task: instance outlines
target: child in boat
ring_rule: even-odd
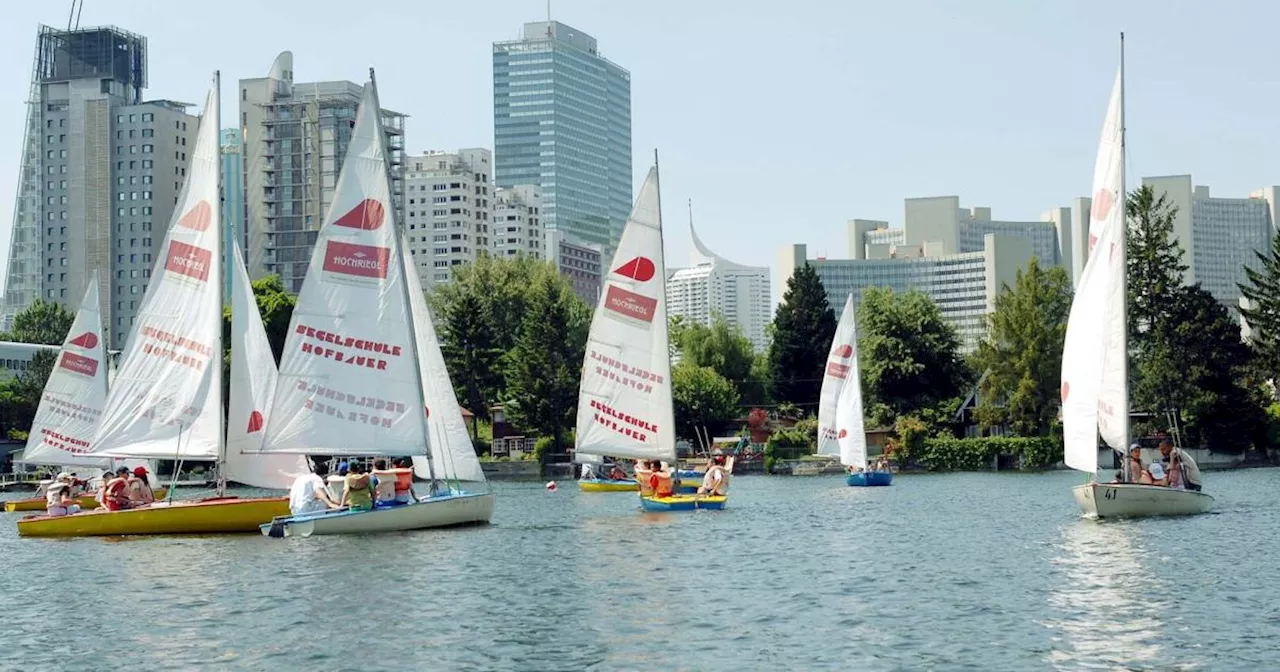
[[[727,493],[728,477],[725,467],[725,457],[721,454],[713,454],[712,460],[704,476],[702,485],[697,491],[699,495],[723,496]]]
[[[46,514],[50,516],[63,516],[78,513],[80,509],[76,497],[72,494],[70,485],[60,481],[50,485],[46,503]]]
[[[399,504],[407,504],[418,498],[412,487],[413,481],[413,472],[410,459],[402,457],[395,460],[395,467],[391,472],[394,478],[394,503]]]
[[[635,463],[635,479],[639,484],[640,492],[641,496],[652,496],[654,493],[653,484],[650,479],[652,474],[651,463],[644,460],[637,460]]]
[[[373,509],[373,485],[370,476],[365,473],[364,465],[358,461],[350,465],[349,473],[344,480],[344,490],[340,504],[348,506],[352,511],[365,511]]]
[[[103,496],[103,504],[108,510],[115,511],[124,510],[130,508],[130,500],[128,494],[128,488],[129,468],[122,466],[116,471],[116,475],[106,484]]]

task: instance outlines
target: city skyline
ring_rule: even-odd
[[[1243,198],[1259,186],[1279,182],[1268,160],[1280,142],[1263,131],[1280,88],[1269,66],[1279,50],[1264,28],[1280,16],[1280,9],[1260,2],[1214,7],[1187,4],[1170,13],[1164,4],[1085,2],[1043,7],[1001,2],[964,9],[936,3],[897,3],[892,6],[758,3],[650,4],[643,15],[596,3],[561,1],[551,15],[598,38],[604,55],[632,72],[633,185],[648,168],[653,147],[661,150],[668,257],[682,260],[692,247],[678,207],[688,196],[698,200],[702,235],[728,257],[749,264],[769,264],[778,245],[805,240],[815,255],[841,256],[845,221],[855,215],[897,222],[903,197],[952,192],[997,207],[1012,219],[1028,220],[1087,193],[1100,112],[1117,63],[1117,32],[1128,31],[1129,175],[1193,174],[1220,196]],[[218,17],[254,16],[236,26],[234,44],[198,16],[177,14],[161,3],[85,7],[80,26],[114,25],[149,38],[149,97],[196,101],[216,68],[228,83],[255,76],[280,50],[294,50],[301,65],[298,80],[363,80],[368,65],[377,66],[386,106],[408,114],[406,150],[492,145],[492,42],[517,39],[523,23],[545,19],[544,3],[505,1],[470,7],[419,8],[410,2],[387,2],[369,16],[350,11],[348,5],[323,1],[307,4],[316,21],[300,20],[293,3],[265,6],[227,2]],[[25,92],[37,23],[66,26],[62,9],[21,4],[0,29],[6,67],[0,70],[0,87]],[[0,215],[0,249],[8,249],[24,104],[0,106]],[[428,49],[390,38],[333,50],[340,36],[385,33],[386,17],[396,17],[396,25],[422,25]],[[781,175],[805,176],[807,197],[772,200],[752,197]],[[234,86],[223,86],[224,110],[236,110]],[[783,48],[743,49],[765,36]],[[449,67],[422,67],[436,53]]]

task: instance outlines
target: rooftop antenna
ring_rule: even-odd
[[[547,0],[546,7],[547,5],[547,21],[550,22],[552,14],[551,9],[551,0]]]
[[[78,30],[80,22],[80,15],[82,11],[84,3],[84,0],[80,0],[78,9],[76,10],[75,23],[75,29]]]

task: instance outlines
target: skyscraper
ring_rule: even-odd
[[[433,151],[406,158],[405,187],[405,219],[410,247],[424,287],[451,281],[454,267],[475,261],[478,256],[490,253],[490,223],[492,208],[492,156],[489,150],[482,148],[467,148],[453,152]]]
[[[293,56],[288,50],[277,56],[266,78],[239,80],[240,124],[244,134],[244,157],[248,272],[255,279],[272,273],[280,276],[287,290],[298,292],[309,265],[316,236],[329,205],[346,152],[363,86],[349,81],[294,83]],[[394,206],[403,215],[404,198],[402,177],[405,115],[383,109],[382,114],[390,162],[389,172]]]
[[[227,128],[220,131],[220,149],[223,201],[223,215],[225,219],[227,241],[235,241],[240,245],[242,253],[246,255],[244,181],[242,131],[238,128]],[[233,262],[232,248],[229,242],[226,246],[226,267],[230,269]],[[226,272],[226,291],[229,296],[232,274]]]
[[[630,72],[599,55],[596,39],[561,22],[549,21],[524,24],[523,39],[493,44],[495,171],[497,187],[537,184],[542,194],[542,223],[547,231],[559,231],[574,241],[603,247],[606,260],[610,256],[632,207]]]
[[[703,244],[690,221],[690,231],[694,247],[692,268],[668,269],[669,276],[666,282],[666,294],[668,301],[668,314],[711,327],[717,316],[724,318],[729,325],[740,329],[758,352],[764,352],[768,345],[766,327],[773,314],[770,287],[770,269],[766,267],[753,267],[735,263],[717,255]]]
[[[96,272],[103,286],[101,307],[110,347],[122,347],[151,274],[153,247],[162,240],[184,180],[199,119],[186,113],[187,105],[166,100],[142,101],[147,71],[146,38],[115,28],[58,29],[39,27],[12,233],[12,242],[1,321],[5,322],[40,297],[73,308],[83,295],[87,282]]]

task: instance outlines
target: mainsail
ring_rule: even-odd
[[[217,86],[212,87],[208,95],[188,175],[163,242],[130,337],[124,350],[91,445],[95,454],[125,457],[212,460],[219,456],[222,433],[221,385],[222,357],[221,213],[219,187],[220,161],[218,138]]]
[[[625,227],[603,287],[602,296],[592,320],[582,372],[576,428],[577,452],[674,462],[676,453],[669,352],[658,171],[656,165],[648,174]]]
[[[846,302],[830,348],[821,390],[818,423],[818,450],[820,454],[839,455],[843,465],[866,469],[866,438],[864,424],[856,323],[856,309],[851,294]]]
[[[403,263],[387,173],[383,133],[373,84],[366,86],[331,205],[319,233],[284,346],[273,405],[261,451],[329,455],[427,455],[429,450],[421,377],[416,359],[412,315],[405,283],[407,268]]]
[[[111,459],[91,454],[90,441],[106,400],[108,366],[101,322],[98,276],[96,272],[89,281],[81,306],[67,335],[43,391],[24,452],[19,461],[26,464],[71,465],[107,468]]]
[[[1063,350],[1061,391],[1066,464],[1078,470],[1095,473],[1098,467],[1097,438],[1099,434],[1113,448],[1123,450],[1128,440],[1127,342],[1125,301],[1126,239],[1124,175],[1123,109],[1123,66],[1113,87],[1095,166],[1089,240],[1089,256],[1072,302]]]
[[[232,279],[232,296],[231,361],[226,454],[222,466],[222,475],[225,480],[261,488],[288,489],[296,476],[309,471],[304,457],[296,455],[246,454],[260,451],[277,379],[277,370],[238,242],[232,241],[233,262],[230,270]]]

